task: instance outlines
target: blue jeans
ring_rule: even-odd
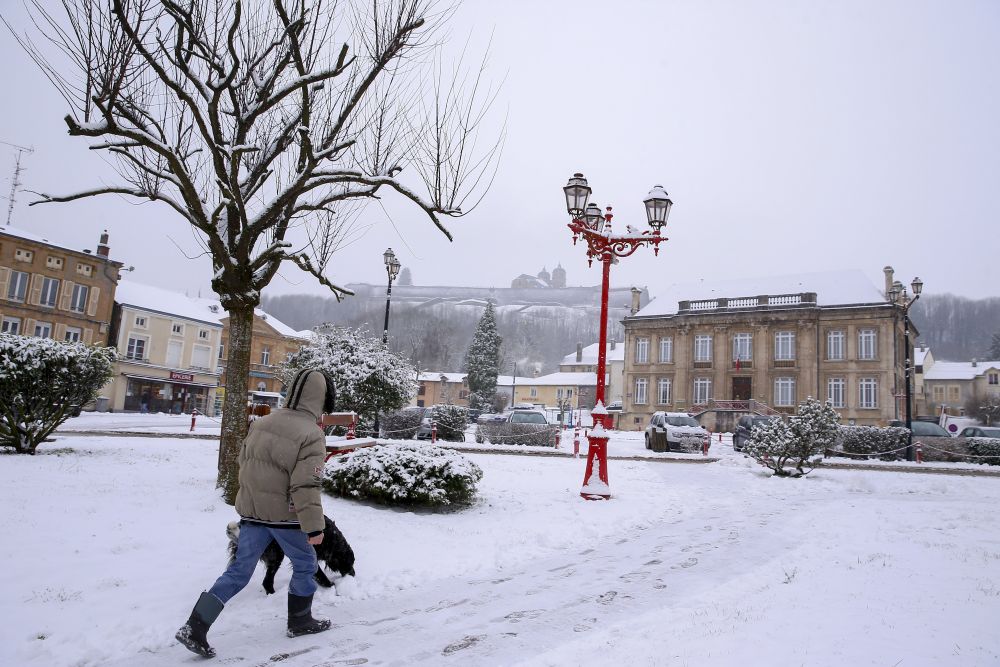
[[[272,528],[243,521],[241,524],[235,560],[217,580],[209,592],[225,604],[248,584],[254,572],[259,559],[272,538],[276,540],[292,563],[293,573],[289,587],[289,593],[299,596],[312,596],[317,588],[314,577],[318,564],[315,550],[308,542],[308,536],[298,528]]]

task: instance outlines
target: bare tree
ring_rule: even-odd
[[[93,139],[90,149],[112,154],[122,184],[66,194],[42,194],[36,203],[67,202],[110,193],[165,204],[191,224],[214,263],[212,284],[231,320],[218,484],[232,504],[238,487],[236,456],[247,427],[244,416],[253,314],[261,293],[284,263],[290,262],[341,297],[351,293],[324,277],[327,263],[347,235],[358,205],[392,191],[417,207],[451,240],[442,218],[467,213],[489,185],[500,152],[503,130],[487,138],[479,131],[496,89],[484,83],[482,66],[467,75],[461,65],[445,67],[436,33],[451,13],[429,0],[335,2],[331,0],[59,0],[60,11],[50,11],[41,0],[28,0],[35,32],[15,36],[70,106],[65,120],[70,135]],[[406,167],[414,181],[402,180]]]

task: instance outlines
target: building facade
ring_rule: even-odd
[[[929,366],[925,366],[923,374],[923,399],[927,404],[926,415],[939,415],[943,413],[954,416],[965,416],[967,405],[983,403],[987,399],[1000,397],[1000,361],[974,361],[968,362],[954,362],[938,361]]]
[[[622,402],[623,396],[624,361],[625,357],[623,343],[612,341],[607,344],[606,357],[605,401],[609,405]],[[565,356],[558,367],[561,372],[586,372],[597,373],[599,342],[585,347],[578,342],[576,353]],[[594,406],[583,403],[580,407],[589,408]]]
[[[297,332],[276,318],[257,308],[254,314],[251,343],[250,369],[247,387],[255,402],[265,402],[276,406],[280,404],[285,387],[279,375],[279,364],[283,363],[309,342],[310,336],[304,332]],[[223,328],[222,335],[222,345],[218,352],[218,361],[222,374],[217,398],[220,408],[225,393],[226,381],[225,367],[229,334],[229,319],[222,310],[221,324]]]
[[[92,253],[89,249],[77,250],[16,228],[0,226],[0,332],[36,336],[65,341],[107,344],[112,318],[114,296],[123,263],[109,259],[108,232],[101,235],[96,251]]]
[[[155,287],[124,281],[118,287],[111,341],[118,351],[114,378],[101,392],[111,400],[109,406],[112,411],[182,413],[199,412],[213,417],[216,413],[216,393],[220,375],[217,363],[222,333],[218,306],[213,300],[193,298]]]
[[[885,292],[880,291],[858,272],[836,272],[740,281],[678,285],[624,321],[626,333],[622,429],[643,429],[654,411],[675,411],[701,415],[703,424],[715,430],[731,430],[738,415],[766,407],[784,413],[794,413],[798,404],[809,396],[831,401],[845,424],[884,425],[903,411],[903,327],[901,310],[885,298],[892,285],[891,268],[887,267]]]
[[[418,387],[417,392],[411,400],[411,405],[422,407],[429,407],[435,405],[449,405],[468,406],[469,390],[467,374],[442,372],[419,372],[418,377]]]
[[[590,408],[594,406],[594,398],[596,387],[596,372],[559,372],[531,378],[520,378],[514,390],[514,404],[524,403],[554,408],[563,407],[567,409]]]

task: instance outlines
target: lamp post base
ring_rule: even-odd
[[[588,436],[588,457],[585,477],[580,494],[582,498],[589,500],[606,500],[612,498],[607,473],[607,450],[608,436],[599,422]]]

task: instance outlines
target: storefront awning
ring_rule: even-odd
[[[217,384],[202,383],[190,381],[182,381],[168,378],[138,375],[123,373],[124,376],[130,379],[156,382],[200,387],[211,388],[215,388],[219,385]]]

